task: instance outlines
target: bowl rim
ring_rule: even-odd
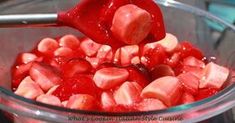
[[[20,102],[23,102],[35,106],[33,105],[39,106],[45,108],[51,109],[55,111],[59,111],[71,113],[75,113],[87,115],[106,116],[138,116],[143,115],[160,114],[177,112],[182,111],[187,111],[193,108],[204,105],[210,102],[220,98],[224,95],[228,93],[235,88],[235,84],[230,85],[232,86],[227,87],[221,91],[214,95],[208,98],[188,104],[176,106],[161,110],[144,111],[132,112],[106,112],[92,111],[78,110],[55,106],[46,104],[32,100],[19,96],[15,94],[11,91],[2,87],[0,87],[0,92]],[[170,7],[180,9],[189,13],[196,14],[196,15],[205,17],[217,21],[222,24],[227,26],[227,27],[235,32],[235,26],[225,21],[220,18],[205,11],[190,5],[179,2],[177,2],[173,0],[154,0],[156,4],[162,5],[165,7]]]

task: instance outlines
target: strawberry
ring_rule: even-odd
[[[113,55],[112,48],[108,45],[102,45],[98,51],[97,50],[97,55],[95,56],[101,60],[101,61],[106,62],[107,61],[108,62],[112,61],[113,57]]]
[[[183,93],[180,100],[180,104],[186,104],[193,103],[195,101],[194,96],[189,93],[185,92],[186,93]]]
[[[166,109],[167,107],[163,102],[157,99],[149,98],[145,98],[147,99],[144,99],[140,102],[138,103],[136,107],[138,109],[136,110],[142,111],[146,111],[157,110]]]
[[[191,73],[189,72],[187,73],[183,73],[178,76],[178,78],[182,84],[186,92],[191,93],[189,94],[196,95],[198,93],[199,83],[199,78],[198,78]]]
[[[65,79],[62,84],[61,83],[52,94],[60,98],[61,101],[64,101],[69,99],[69,97],[75,94],[88,94],[94,96],[99,94],[99,90],[95,85],[93,81],[91,76],[85,75],[77,75],[71,78]]]
[[[51,54],[58,48],[59,48],[59,45],[57,41],[53,39],[49,38],[43,38],[45,39],[41,40],[37,47],[37,50],[42,53],[46,55],[50,55]]]
[[[124,83],[115,91],[113,95],[114,97],[114,99],[117,104],[124,105],[132,105],[139,100],[140,96],[140,95],[142,88],[138,83],[132,82],[126,82]]]
[[[204,89],[199,89],[199,91],[197,95],[195,97],[196,102],[197,101],[202,99],[207,98],[211,96],[216,94],[216,92],[217,94],[219,90],[215,88],[206,88]]]
[[[181,95],[181,84],[178,78],[170,76],[166,76],[155,80],[148,85],[143,89],[141,93],[141,97],[146,98],[155,98],[160,100],[165,104],[168,106],[172,106],[173,105],[177,102]]]
[[[151,16],[148,12],[143,9],[142,9],[135,5],[131,4],[127,4],[127,5],[122,6],[117,9],[114,15],[111,28],[112,34],[118,39],[126,44],[137,44],[139,43],[146,38],[149,33],[151,29]]]
[[[69,61],[64,65],[63,66],[63,76],[66,77],[72,77],[77,74],[84,73],[88,73],[90,72],[92,68],[91,64],[87,61],[83,59],[72,59]]]
[[[101,104],[103,109],[106,110],[107,110],[115,106],[116,104],[116,103],[113,97],[113,94],[109,92],[102,92],[101,97]]]
[[[58,97],[51,95],[50,95],[43,94],[39,96],[36,98],[36,101],[41,102],[47,104],[58,106],[62,106],[61,102]]]
[[[68,101],[66,107],[72,109],[87,110],[95,110],[96,108],[96,101],[94,97],[90,95],[86,94],[78,94],[71,96]]]
[[[80,43],[80,40],[76,37],[73,35],[69,34],[67,35],[66,35],[60,38],[59,41],[59,46],[64,47],[65,47],[75,50],[79,47]]]
[[[139,55],[139,49],[138,45],[126,45],[128,46],[124,46],[120,48],[120,62],[122,66],[127,66],[131,65],[131,61],[133,57],[134,59],[134,57]]]
[[[21,54],[20,54],[17,61],[19,62],[17,63],[21,63],[26,64],[30,62],[32,62],[38,59],[38,58],[35,54],[31,53],[23,53]]]
[[[204,57],[203,53],[197,48],[194,46],[189,42],[183,41],[185,42],[181,42],[180,45],[179,51],[181,55],[181,58],[185,58],[189,56],[192,56],[200,60]]]
[[[162,65],[158,65],[153,68],[153,70],[151,70],[151,79],[153,80],[157,79],[161,77],[168,76],[175,76],[175,74],[171,67],[167,65],[161,64]]]
[[[113,67],[108,67],[110,68],[104,68],[97,71],[96,72],[93,79],[97,87],[101,88],[102,89],[109,89],[114,87],[122,83],[127,80],[128,76],[129,76],[129,72],[126,69]]]
[[[68,57],[73,55],[73,53],[72,49],[65,47],[61,47],[57,49],[54,51],[54,56],[61,56]]]
[[[42,63],[36,62],[35,61],[32,65],[32,66],[29,73],[31,78],[38,84],[39,84],[41,88],[45,91],[47,91],[52,87],[55,85],[60,84],[61,80],[59,73],[57,72],[55,68],[52,67]]]
[[[199,60],[196,58],[192,56],[190,56],[188,57],[183,60],[183,65],[188,66],[195,67],[204,68],[205,67],[205,63],[203,61]]]
[[[88,38],[86,38],[81,42],[80,47],[85,53],[87,56],[94,56],[97,52],[101,46],[101,44],[99,44]]]

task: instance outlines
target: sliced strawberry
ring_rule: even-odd
[[[52,94],[60,98],[61,101],[64,101],[69,99],[69,97],[75,94],[88,94],[93,96],[98,95],[100,94],[99,90],[94,83],[91,76],[85,75],[77,75],[72,78],[66,79],[65,79],[62,84],[58,87],[56,89]]]
[[[182,84],[186,92],[188,92],[192,94],[193,95],[197,94],[198,93],[199,83],[199,78],[198,78],[191,73],[189,72],[185,73],[183,73],[178,76],[178,78]]]
[[[142,87],[144,87],[150,83],[150,77],[148,73],[147,74],[145,70],[141,70],[146,68],[143,68],[135,66],[130,66],[125,68],[128,70],[129,74],[129,76],[127,80],[130,81],[136,82]]]
[[[41,102],[47,104],[58,106],[62,106],[60,99],[58,97],[51,95],[41,94],[43,95],[38,96],[36,99],[36,101]]]
[[[94,97],[90,95],[86,94],[77,94],[75,95],[74,95],[70,97],[66,106],[68,108],[72,109],[87,110],[95,110],[96,106],[96,101]]]
[[[99,44],[88,38],[86,38],[81,42],[80,47],[85,53],[87,56],[94,56],[97,52],[101,46],[101,44]]]
[[[207,98],[211,96],[216,94],[216,92],[217,94],[219,90],[215,88],[207,88],[203,89],[199,89],[199,91],[195,98],[196,100],[197,101],[202,99]]]
[[[61,80],[60,76],[53,67],[40,63],[34,62],[36,63],[33,63],[29,73],[33,80],[40,85],[41,88],[45,91],[47,91],[52,87],[56,85],[60,84]]]
[[[113,95],[114,97],[114,99],[117,104],[124,105],[131,105],[138,101],[140,99],[140,95],[142,88],[138,83],[134,82],[126,82],[124,83],[115,91]]]
[[[68,102],[68,100],[64,101],[61,103],[63,107],[67,107],[66,106]]]
[[[73,53],[72,49],[65,47],[61,47],[57,49],[54,51],[54,56],[62,56],[66,57],[74,55],[73,54]]]
[[[203,61],[199,60],[196,58],[192,56],[190,56],[186,58],[183,60],[183,65],[195,67],[204,68],[205,67],[205,63]]]
[[[95,57],[86,57],[85,59],[91,64],[93,68],[97,68],[101,63],[101,60],[99,58]]]
[[[167,77],[162,77],[158,79],[155,80],[148,85],[142,90],[141,95],[144,98],[155,98],[160,100],[166,104],[167,106],[171,106],[175,104],[177,102],[181,95],[181,84],[178,78],[170,76],[165,76]]]
[[[119,67],[117,66],[113,63],[103,63],[99,65],[96,69],[97,70],[103,69],[104,68],[115,67]]]
[[[120,66],[121,62],[120,64],[121,59],[120,61],[121,57],[120,59],[121,56],[121,52],[120,48],[118,48],[115,53],[114,56],[113,61],[115,64],[119,64]]]
[[[91,64],[87,61],[83,59],[72,59],[66,63],[63,67],[63,76],[66,77],[72,77],[76,74],[84,73],[88,73],[90,72],[92,68]]]
[[[43,38],[45,39],[41,40],[37,47],[37,50],[42,53],[48,55],[54,52],[59,46],[58,42],[56,40],[49,38]]]
[[[168,76],[175,76],[175,74],[171,67],[167,65],[162,64],[160,65],[155,66],[151,72],[151,79],[153,80],[157,79],[161,77]]]
[[[48,95],[52,95],[53,92],[54,94],[54,92],[59,86],[60,85],[56,85],[54,86],[48,90],[46,94]]]
[[[176,52],[177,53],[173,53],[171,57],[170,55],[169,59],[168,57],[165,62],[166,62],[166,64],[173,68],[174,68],[180,63],[180,59],[181,59],[180,53]]]
[[[115,106],[116,104],[116,103],[113,97],[112,93],[108,92],[103,92],[101,95],[101,104],[103,109],[110,109],[110,108]]]
[[[105,62],[108,61],[112,61],[113,57],[113,55],[112,48],[108,45],[102,45],[98,51],[96,57]]]
[[[167,56],[167,55],[164,48],[162,46],[158,45],[153,49],[149,49],[148,51],[144,52],[143,56],[141,58],[141,63],[145,65],[150,69],[151,69],[157,65],[162,64],[165,60]]]
[[[203,69],[198,67],[184,66],[183,66],[181,70],[182,73],[186,73],[189,72],[195,76],[199,78],[202,78],[203,74]]]
[[[142,9],[135,5],[131,4],[127,4],[127,5],[122,6],[117,9],[114,15],[112,23],[111,30],[114,36],[121,41],[122,41],[127,44],[137,44],[144,40],[144,38],[146,38],[149,33],[151,29],[151,16],[148,12],[143,9]]]
[[[145,98],[147,99],[143,99],[140,103],[137,104],[137,110],[141,111],[145,111],[158,110],[165,109],[168,107],[164,104],[163,103],[163,102],[157,99],[149,98]]]
[[[210,64],[207,64],[203,71],[203,73],[204,73],[202,78],[201,78],[199,87],[202,88],[215,88],[220,89],[222,86],[226,81],[229,75],[229,70],[226,68],[222,66],[220,66],[212,62],[208,63]]]
[[[131,64],[136,65],[136,64],[140,64],[141,63],[140,58],[139,56],[136,56],[131,59]]]
[[[44,93],[43,92],[42,90],[37,83],[35,83],[29,76],[24,79],[22,81],[15,92],[14,93],[20,96],[22,96],[29,99],[34,99],[40,95]]]
[[[27,64],[27,63],[35,61],[38,57],[34,54],[32,53],[23,53],[19,55],[19,59],[18,62],[20,63]]]
[[[80,44],[80,42],[78,38],[73,35],[69,34],[67,35],[66,35],[60,38],[59,41],[59,45],[62,47],[66,47],[74,50],[78,48]]]
[[[180,51],[179,51],[181,54],[181,58],[185,58],[189,56],[192,56],[198,59],[202,59],[204,56],[202,52],[197,48],[190,43],[191,42],[183,41],[185,42],[181,42],[180,45]]]
[[[97,71],[96,72],[93,79],[97,87],[101,88],[102,89],[109,89],[114,87],[122,83],[127,80],[127,79],[129,75],[128,71],[126,69],[111,67],[109,68],[104,68]]]
[[[120,48],[120,62],[122,66],[127,66],[131,64],[132,57],[133,59],[134,57],[139,55],[139,49],[138,45],[126,45],[128,46],[124,46]]]
[[[194,96],[189,93],[183,93],[181,97],[180,103],[183,104],[187,104],[195,102]]]

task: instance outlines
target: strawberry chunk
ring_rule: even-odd
[[[116,104],[115,99],[114,101],[113,95],[109,92],[103,92],[101,95],[101,104],[103,109],[110,109],[110,108],[115,106]]]
[[[162,65],[158,65],[155,67],[154,68],[151,72],[151,76],[152,80],[154,80],[161,77],[168,76],[175,76],[175,74],[171,67],[167,65],[161,64]]]
[[[198,59],[202,59],[204,56],[202,52],[197,48],[194,46],[189,42],[183,41],[185,42],[181,42],[180,45],[180,49],[179,47],[180,51],[179,51],[181,55],[181,58],[185,58],[189,56],[192,56]]]
[[[72,56],[73,52],[72,49],[65,47],[61,47],[57,49],[54,51],[54,56],[64,56],[64,57],[68,56]]]
[[[61,102],[58,97],[51,95],[41,94],[43,95],[38,96],[36,100],[36,101],[41,102],[47,104],[58,106],[62,106]]]
[[[98,97],[100,92],[99,90],[94,83],[93,79],[92,81],[92,76],[79,74],[71,78],[65,79],[62,84],[61,83],[52,94],[53,95],[57,96],[62,101],[68,100],[70,96],[77,94],[87,94],[91,95],[95,97],[97,95]]]
[[[182,104],[186,104],[193,103],[195,101],[194,96],[189,93],[185,92],[187,93],[183,93],[181,97],[180,103]]]
[[[186,91],[192,94],[193,95],[197,94],[198,93],[199,83],[199,78],[198,78],[191,73],[189,72],[187,73],[183,73],[178,76],[179,79],[183,86],[185,90]]]
[[[20,56],[20,63],[27,64],[27,63],[35,61],[38,57],[34,54],[32,53],[22,53]]]
[[[102,89],[109,89],[114,87],[122,83],[127,80],[127,79],[129,75],[128,71],[126,69],[111,67],[109,68],[104,68],[97,71],[96,72],[93,79],[97,87],[101,88]]]
[[[58,74],[54,68],[41,63],[36,63],[35,61],[32,66],[29,73],[31,78],[38,84],[39,84],[41,88],[45,91],[47,91],[52,87],[56,85],[60,84],[61,80],[60,76]]]
[[[74,50],[78,48],[80,44],[80,42],[78,38],[73,35],[69,34],[67,35],[66,35],[60,38],[59,41],[59,45],[62,47],[66,47]]]
[[[203,71],[204,73],[203,77],[201,78],[199,87],[202,88],[216,88],[218,89],[222,87],[222,86],[226,81],[229,75],[229,70],[226,68],[222,66],[220,66],[212,62],[211,62],[207,64]]]
[[[126,82],[122,84],[114,93],[114,99],[117,104],[124,105],[131,105],[135,103],[135,102],[139,100],[140,96],[140,95],[142,88],[138,83],[134,82]]]
[[[126,45],[128,46],[124,46],[120,48],[120,62],[122,66],[126,66],[131,65],[131,61],[133,57],[134,59],[134,57],[139,55],[139,49],[138,45]]]
[[[118,39],[122,41],[127,44],[137,44],[144,40],[144,38],[146,38],[149,33],[151,29],[151,15],[146,11],[142,9],[135,5],[131,4],[127,4],[118,8],[114,15],[112,23],[111,30],[114,36]]]
[[[87,61],[83,59],[71,59],[70,61],[66,63],[63,67],[63,74],[64,72],[63,76],[66,77],[72,77],[77,74],[84,73],[88,73],[90,72],[92,68],[91,64]]]
[[[205,63],[203,61],[199,60],[196,58],[192,56],[190,56],[186,58],[183,60],[183,65],[185,65],[195,67],[204,68],[205,67]]]
[[[29,99],[34,99],[40,95],[44,93],[43,92],[42,90],[37,83],[35,83],[28,75],[26,78],[22,80],[16,91],[14,93],[18,95],[22,96]]]
[[[49,38],[43,38],[45,39],[41,40],[37,47],[37,50],[42,53],[45,54],[49,55],[50,54],[54,52],[59,46],[58,42],[56,40]]]
[[[149,98],[145,98],[147,99],[143,99],[140,103],[137,104],[137,110],[142,111],[146,111],[157,110],[166,109],[167,107],[163,102],[157,99]]]
[[[90,95],[86,94],[77,94],[72,96],[71,96],[68,101],[66,107],[67,107],[71,109],[87,110],[95,110],[96,105],[96,101],[94,97]]]
[[[87,56],[94,56],[97,52],[101,46],[101,44],[99,44],[88,38],[86,38],[81,42],[80,47],[85,53]]]
[[[202,78],[203,76],[203,69],[198,67],[187,66],[183,66],[181,70],[181,73],[184,73],[189,72],[195,76],[199,78]]]
[[[48,95],[52,95],[53,92],[54,94],[54,92],[59,86],[60,85],[55,85],[57,86],[54,86],[48,90],[46,94]]]
[[[100,59],[100,60],[104,62],[108,62],[112,61],[113,57],[113,55],[112,48],[108,45],[102,45],[98,51],[96,57]]]
[[[160,100],[166,104],[167,106],[171,106],[175,104],[178,100],[181,95],[181,84],[178,78],[170,76],[165,76],[167,77],[162,77],[158,79],[155,80],[148,85],[142,90],[141,95],[144,98],[155,98]]]
[[[91,64],[93,68],[97,68],[101,63],[101,60],[99,58],[95,57],[86,57],[85,59]]]

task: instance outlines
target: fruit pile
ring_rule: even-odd
[[[46,38],[40,41],[36,48],[30,53],[23,53],[19,55],[15,64],[12,70],[12,88],[15,94],[44,103],[75,109],[88,110],[111,111],[144,111],[168,108],[169,107],[193,102],[210,96],[218,92],[227,80],[229,74],[229,70],[212,62],[206,61],[201,51],[197,48],[188,42],[179,42],[174,35],[167,33],[164,39],[156,42],[137,45],[126,45],[114,51],[110,46],[96,43],[88,38],[78,38],[72,35],[66,35],[58,39]]]

